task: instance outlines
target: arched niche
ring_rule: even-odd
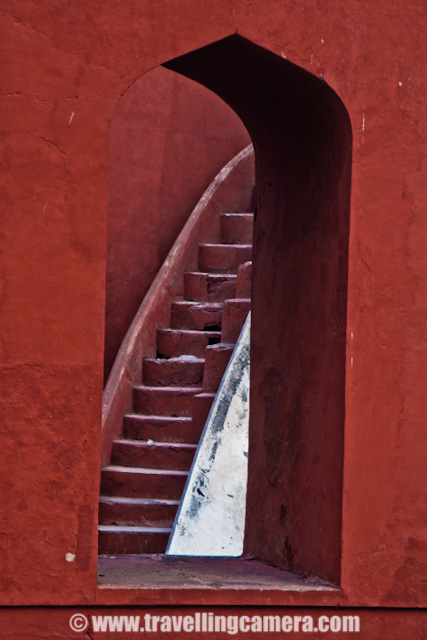
[[[257,202],[254,240],[253,311],[251,346],[251,390],[249,472],[245,552],[265,562],[299,573],[319,575],[338,583],[340,578],[343,450],[345,406],[345,362],[348,251],[352,137],[349,116],[340,98],[325,82],[286,60],[235,34],[163,65],[208,87],[233,108],[248,129],[254,144],[256,156]]]

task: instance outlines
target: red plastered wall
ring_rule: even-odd
[[[385,0],[364,4],[343,0],[295,2],[223,0],[214,3],[126,1],[97,5],[80,2],[69,5],[57,0],[40,3],[7,1],[3,9],[1,46],[5,56],[1,121],[4,133],[2,162],[1,271],[3,277],[1,335],[1,480],[0,587],[4,604],[91,603],[96,589],[96,524],[100,411],[103,369],[108,163],[108,145],[111,122],[120,96],[140,76],[157,65],[236,32],[324,79],[343,100],[354,128],[349,261],[341,579],[341,586],[352,604],[394,606],[426,605],[426,429],[426,239],[425,48],[426,14],[421,0],[393,4]],[[65,554],[76,555],[69,563]]]

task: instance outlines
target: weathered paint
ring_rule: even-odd
[[[249,314],[233,353],[209,415],[198,447],[175,521],[166,553],[170,555],[203,556],[241,556],[243,549],[246,502],[249,411],[250,335],[250,318]]]

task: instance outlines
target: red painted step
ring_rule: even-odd
[[[172,499],[176,500],[180,498],[183,491],[188,473],[184,471],[164,470],[128,467],[115,465],[109,465],[102,470],[101,475],[101,495],[108,496],[138,497],[142,498],[161,499]]]
[[[226,299],[235,297],[236,289],[236,282],[237,278],[235,274],[212,274],[204,272],[187,272],[184,274],[185,288],[185,299],[191,301],[220,302]]]
[[[201,434],[194,430],[191,417],[185,417],[181,416],[177,417],[152,415],[148,416],[137,414],[128,414],[124,416],[123,427],[123,434],[125,438],[137,440],[152,440],[156,442],[164,442],[197,444]]]
[[[222,331],[221,338],[223,343],[236,343],[251,307],[251,299],[233,299],[225,301],[224,308]]]
[[[210,244],[206,243],[199,245],[199,267],[201,271],[206,271],[214,273],[236,273],[239,265],[252,259],[252,244]]]
[[[100,496],[99,503],[99,523],[102,525],[115,525],[157,527],[163,528],[164,527],[171,527],[179,504],[179,500],[160,500],[114,496]]]
[[[235,298],[246,299],[250,299],[252,291],[252,261],[249,261],[239,266],[237,277],[237,281]]]
[[[203,380],[204,360],[191,355],[182,355],[177,357],[172,357],[168,359],[143,359],[143,380],[144,384],[152,386],[195,386]]]
[[[234,345],[220,343],[209,347],[206,349],[205,369],[203,383],[203,391],[206,393],[215,393],[218,389],[225,371],[234,349]]]
[[[124,526],[112,526],[100,525],[98,529],[98,552],[105,555],[128,554],[156,554],[165,552],[168,540],[171,532],[171,528],[128,527]]]
[[[139,385],[134,387],[134,411],[146,415],[191,416],[192,404],[191,402],[193,395],[202,391],[202,387],[157,387],[151,386]]]
[[[223,243],[233,243],[252,244],[253,232],[253,222],[254,218],[253,213],[223,213],[220,218],[221,230],[221,239]]]
[[[171,357],[189,354],[204,358],[206,347],[210,344],[214,344],[220,341],[221,335],[220,331],[203,331],[180,329],[157,329],[157,350],[160,357]]]
[[[171,309],[171,328],[178,329],[189,329],[202,331],[212,329],[214,331],[221,327],[223,307],[223,303],[204,303],[188,301],[179,301],[173,303]]]
[[[164,469],[188,471],[192,462],[196,448],[197,446],[193,444],[154,442],[155,441],[142,442],[138,440],[118,439],[113,442],[111,462],[113,465],[117,465],[143,468],[148,466],[153,469]]]

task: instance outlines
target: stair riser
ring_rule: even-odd
[[[99,507],[99,521],[100,525],[148,526],[164,528],[171,527],[177,510],[177,505],[146,505],[148,506],[111,503],[101,501]]]
[[[227,243],[236,244],[240,243],[245,244],[251,244],[253,236],[253,215],[221,215],[221,238],[222,242]]]
[[[185,423],[173,422],[155,422],[148,419],[138,419],[125,417],[123,429],[124,437],[139,440],[146,440],[150,439],[156,442],[169,442],[197,444],[201,434],[201,431],[194,427],[191,420]]]
[[[167,499],[176,500],[180,499],[186,480],[186,476],[178,476],[155,474],[143,474],[127,472],[113,471],[106,469],[101,473],[101,494],[111,496],[133,497],[155,499]]]
[[[199,394],[194,396],[193,401],[192,425],[194,430],[202,434],[205,424],[213,402],[215,395],[213,394]]]
[[[219,308],[207,308],[202,305],[180,305],[173,303],[171,313],[171,328],[178,329],[186,329],[202,331],[211,328],[220,328],[222,321],[222,306]]]
[[[208,302],[221,302],[226,299],[235,297],[236,287],[236,278],[231,275],[228,277],[213,277],[206,274],[199,274],[185,273],[185,300]]]
[[[203,380],[204,362],[182,362],[163,360],[143,360],[143,383],[152,386],[196,386]]]
[[[246,298],[250,299],[252,290],[252,262],[247,262],[240,266],[238,270],[236,291],[235,298]]]
[[[222,342],[227,343],[236,343],[251,307],[251,300],[246,300],[236,299],[225,302],[224,309],[222,332]]]
[[[201,271],[209,271],[213,273],[236,273],[239,265],[252,259],[252,246],[240,245],[199,245],[199,267]]]
[[[179,449],[172,447],[149,445],[136,445],[114,442],[113,445],[111,463],[114,465],[155,469],[166,469],[173,470],[188,471],[191,465],[194,455],[194,449]]]
[[[111,555],[126,554],[158,554],[165,552],[169,537],[169,534],[157,533],[119,533],[99,532],[98,541],[98,553]]]
[[[176,393],[160,390],[150,391],[134,389],[134,407],[136,412],[146,415],[179,416],[191,416],[191,402],[193,393],[182,393],[178,391]]]
[[[214,393],[218,390],[229,361],[233,352],[233,347],[220,347],[217,345],[206,350],[206,360],[203,387],[203,391],[207,393]]]
[[[204,357],[206,347],[210,344],[214,344],[220,342],[220,332],[199,332],[199,334],[194,333],[188,334],[179,330],[173,331],[159,330],[157,336],[157,349],[158,353],[165,357],[173,357],[181,355],[193,355],[197,357]]]

